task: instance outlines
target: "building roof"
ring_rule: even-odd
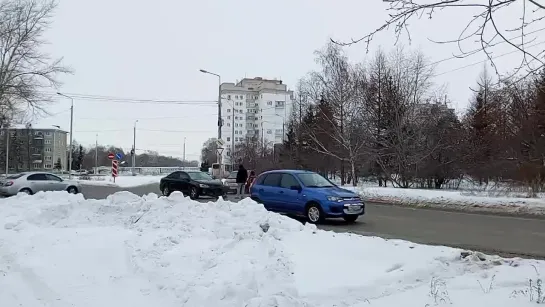
[[[67,133],[69,132],[64,130],[53,126],[48,126],[50,127],[44,126],[35,126],[33,125],[29,128],[33,130],[53,131],[57,131]],[[9,127],[6,129],[15,130],[23,130],[27,129],[26,125],[22,124],[16,124]]]

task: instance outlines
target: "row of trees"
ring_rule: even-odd
[[[88,148],[74,142],[72,150],[73,162],[72,169],[76,170],[83,169],[92,169],[95,165],[95,159],[97,159],[97,166],[107,166],[111,165],[111,160],[108,159],[108,153],[121,153],[124,157],[119,161],[130,167],[132,159],[129,151],[125,151],[121,148],[116,146],[106,146],[100,145],[97,147],[93,146]],[[183,161],[182,159],[175,157],[161,155],[155,151],[147,151],[136,155],[136,162],[138,167],[197,167],[200,163],[197,161]]]
[[[300,81],[288,126],[286,140],[280,147],[260,143],[260,139],[248,139],[236,149],[235,156],[249,167],[259,171],[276,168],[304,168],[339,177],[343,183],[355,183],[360,176],[375,176],[381,185],[391,182],[395,186],[406,188],[412,186],[440,188],[451,180],[459,180],[466,175],[482,183],[490,181],[509,181],[530,186],[535,193],[545,187],[545,72],[538,76],[521,79],[517,82],[494,82],[486,71],[477,80],[470,106],[464,115],[458,116],[448,107],[449,101],[441,86],[434,84],[434,68],[423,54],[398,48],[388,54],[380,50],[369,63],[351,64],[339,46],[332,43],[316,54],[321,69],[311,73]]]

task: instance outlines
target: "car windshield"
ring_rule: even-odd
[[[209,175],[207,173],[201,172],[189,172],[188,175],[189,175],[191,179],[196,180],[213,180],[213,178]]]
[[[237,172],[239,171],[234,171],[230,173],[228,177],[228,179],[236,179],[237,175]]]
[[[334,185],[328,180],[322,176],[318,174],[314,173],[305,173],[303,174],[299,174],[297,175],[298,177],[306,187],[314,188],[318,188],[333,187]]]
[[[5,178],[7,179],[17,179],[23,176],[25,174],[13,174],[15,175],[10,175]]]

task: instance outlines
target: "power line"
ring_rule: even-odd
[[[484,60],[477,62],[472,63],[464,66],[459,67],[455,69],[447,71],[437,74],[434,75],[435,77],[443,75],[449,73],[464,69],[469,67],[488,62],[489,60],[493,60],[507,55],[520,52],[519,50],[516,50],[509,52],[498,55],[499,56],[492,57],[489,59]],[[541,41],[541,42],[528,46],[525,48],[529,48],[537,46],[542,44],[545,43],[545,41]]]
[[[136,129],[137,133],[138,131],[157,132],[178,133],[209,133],[212,131],[200,130],[202,131],[188,130],[173,130],[151,129]],[[108,132],[112,132],[133,131],[133,129],[106,129],[102,130],[81,130],[75,131],[73,132],[82,133],[93,133]]]
[[[98,95],[94,95],[74,93],[64,93],[65,95],[73,97],[76,100],[103,102],[131,103],[136,104],[158,104],[181,105],[196,105],[200,106],[207,105],[217,105],[217,101],[209,100],[173,100],[151,99],[145,99],[131,98],[111,96]],[[53,96],[57,93],[48,92],[41,92]]]

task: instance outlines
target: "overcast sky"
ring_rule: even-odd
[[[299,78],[315,67],[313,51],[324,46],[330,37],[342,40],[360,36],[379,26],[387,17],[386,4],[378,0],[286,0],[266,1],[244,0],[158,0],[154,1],[132,0],[61,0],[52,26],[46,35],[50,43],[46,50],[55,56],[63,56],[65,63],[74,69],[76,74],[62,77],[64,84],[61,91],[67,93],[156,100],[212,101],[217,99],[217,78],[198,72],[202,68],[220,74],[224,82],[234,82],[244,77],[281,78],[292,89]],[[99,144],[115,144],[128,149],[132,146],[133,126],[137,119],[137,148],[155,150],[167,155],[182,156],[183,137],[187,138],[187,159],[198,159],[203,142],[217,133],[216,122],[217,108],[213,106],[142,104],[76,99],[74,111],[74,139],[85,145],[94,144],[97,133]],[[437,19],[412,22],[412,48],[420,48],[434,61],[450,57],[456,46],[435,45],[427,39],[446,39],[456,37],[461,26],[460,21],[469,18],[469,12],[448,11],[440,14]],[[486,59],[482,53],[469,58],[445,61],[437,65],[437,84],[447,84],[453,107],[460,111],[464,109],[471,95],[470,86],[474,86],[484,63],[457,70],[453,70]],[[56,115],[38,120],[33,124],[41,126],[59,125],[64,129],[69,130],[69,100],[60,98],[51,108],[51,113]],[[372,44],[373,51],[380,46],[387,51],[394,46],[393,32],[384,32]],[[365,54],[365,45],[360,44],[347,49],[351,61],[362,61],[373,54]],[[497,55],[513,50],[504,44],[493,49]],[[498,61],[503,64],[513,60],[513,56],[507,56]],[[468,50],[479,46],[467,46]]]

